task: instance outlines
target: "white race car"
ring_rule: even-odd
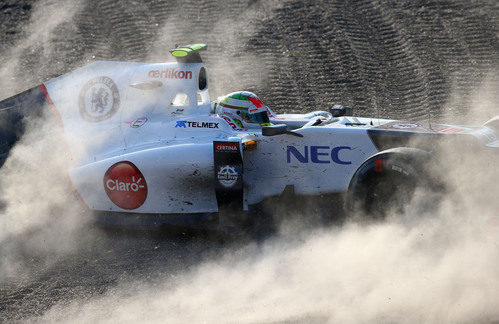
[[[372,118],[351,117],[348,107],[334,106],[329,110],[302,114],[276,114],[267,109],[270,125],[247,128],[231,116],[217,113],[208,93],[207,71],[198,52],[206,48],[204,44],[195,44],[171,50],[177,61],[171,63],[96,62],[45,82],[39,86],[0,102],[0,116],[10,127],[0,129],[0,155],[4,160],[23,130],[22,117],[50,109],[60,122],[74,164],[68,171],[72,187],[84,206],[90,210],[106,214],[129,215],[155,215],[158,219],[169,220],[196,215],[216,215],[224,209],[243,213],[267,198],[289,193],[298,196],[320,196],[340,193],[345,195],[348,205],[360,207],[368,213],[376,213],[397,190],[408,195],[413,188],[427,180],[426,167],[433,159],[433,150],[442,138],[468,139],[481,149],[499,152],[499,115],[480,127],[440,125]]]

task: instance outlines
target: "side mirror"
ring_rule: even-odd
[[[347,115],[350,116],[352,115],[352,108],[341,105],[334,105],[333,107],[329,109],[329,111],[333,116],[334,117],[339,117]]]
[[[285,134],[289,131],[287,131],[287,126],[284,124],[276,124],[278,125],[264,126],[262,128],[262,135],[265,136],[273,136],[278,135]]]
[[[303,135],[292,131],[288,131],[287,129],[287,125],[283,124],[276,124],[278,125],[264,126],[262,128],[262,135],[265,136],[272,136],[284,134],[287,134],[299,137],[303,137]]]

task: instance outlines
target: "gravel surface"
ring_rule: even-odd
[[[212,98],[239,89],[254,91],[276,112],[326,109],[336,102],[353,107],[357,115],[415,119],[425,119],[429,111],[437,119],[449,114],[462,117],[469,108],[475,90],[485,78],[497,80],[499,62],[498,7],[496,1],[399,1],[348,1],[344,0],[242,1],[184,0],[180,1],[86,1],[72,5],[54,1],[6,1],[0,2],[0,97],[4,98],[94,60],[169,61],[168,49],[177,44],[205,41],[210,48],[202,55],[209,69]],[[71,253],[49,257],[27,252],[23,275],[0,282],[0,322],[25,319],[43,314],[57,303],[68,303],[76,299],[87,299],[104,293],[120,282],[129,280],[153,282],[179,273],[209,259],[215,259],[224,252],[233,250],[246,243],[240,241],[225,243],[190,233],[142,235],[112,234],[88,226],[83,229],[87,238]],[[13,239],[20,244],[21,236]]]

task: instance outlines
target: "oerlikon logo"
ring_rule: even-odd
[[[132,163],[127,161],[123,161],[115,164],[110,167],[105,174],[103,180],[106,193],[112,202],[121,208],[129,210],[135,209],[141,206],[145,201],[147,197],[147,184],[144,177],[138,168]]]

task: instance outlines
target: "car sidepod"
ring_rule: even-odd
[[[258,149],[244,153],[244,170],[247,193],[246,197],[248,204],[255,204],[267,197],[281,194],[287,186],[293,186],[295,195],[317,195],[327,193],[343,192],[347,190],[352,175],[363,162],[378,151],[366,133],[366,129],[352,128],[309,127],[309,128],[297,130],[303,137],[284,135],[259,138]]]

